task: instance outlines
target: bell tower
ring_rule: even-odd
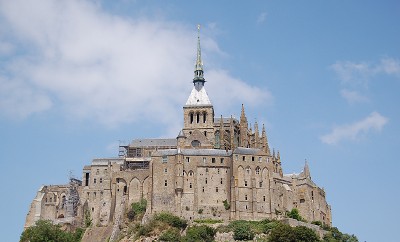
[[[214,130],[213,126],[214,120],[214,111],[213,106],[209,98],[205,89],[205,80],[204,76],[203,63],[201,58],[200,35],[200,25],[198,25],[197,55],[195,64],[194,73],[194,77],[193,82],[194,86],[189,97],[183,109],[184,117],[184,127],[183,129],[184,135],[188,137],[195,131],[202,134],[211,142],[213,142],[214,136]]]

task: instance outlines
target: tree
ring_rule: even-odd
[[[318,242],[320,241],[319,237],[315,232],[315,231],[310,228],[308,228],[304,226],[297,226],[299,227],[292,228],[297,242]]]
[[[190,227],[187,229],[186,236],[181,240],[184,242],[198,242],[196,241],[210,242],[214,241],[214,237],[216,232],[215,229],[205,225],[199,225],[201,226],[196,226]]]
[[[268,239],[269,242],[295,242],[295,235],[292,229],[289,225],[280,223],[276,227],[272,229]]]
[[[83,229],[77,229],[75,233],[72,233],[61,230],[60,225],[53,225],[51,221],[47,220],[38,220],[35,225],[28,228],[22,233],[20,238],[20,242],[75,242],[80,240],[83,234]]]
[[[234,232],[233,237],[236,240],[252,240],[254,237],[254,233],[251,228],[250,224],[246,221],[238,221],[236,222],[233,231]]]
[[[291,211],[286,213],[286,216],[290,218],[295,219],[299,221],[303,221],[304,220],[299,213],[298,209],[294,208]]]

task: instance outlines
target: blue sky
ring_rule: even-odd
[[[31,202],[41,184],[62,184],[67,182],[70,170],[75,176],[80,177],[82,167],[94,158],[117,156],[119,141],[129,141],[135,138],[156,137],[176,137],[182,124],[182,107],[191,91],[196,48],[196,25],[201,23],[201,38],[207,91],[215,109],[216,116],[240,116],[241,103],[245,105],[249,122],[265,123],[270,146],[280,151],[285,173],[300,172],[307,158],[314,181],[326,190],[328,202],[332,205],[333,225],[345,232],[356,234],[361,241],[395,241],[397,235],[400,197],[397,191],[399,165],[397,152],[400,142],[400,44],[400,1],[217,1],[73,1],[12,1],[0,0],[0,160],[3,172],[0,179],[2,191],[1,210],[4,241],[18,241]]]

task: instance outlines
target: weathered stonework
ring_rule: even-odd
[[[83,168],[82,181],[73,178],[68,185],[53,185],[41,187],[32,203],[26,219],[25,227],[31,226],[39,219],[48,219],[57,223],[84,224],[85,216],[89,215],[95,227],[118,227],[120,218],[131,204],[142,199],[147,199],[147,208],[145,218],[154,213],[168,211],[190,221],[207,218],[220,219],[225,221],[241,219],[252,220],[260,220],[265,218],[280,219],[284,217],[286,211],[297,208],[303,218],[309,221],[320,221],[325,224],[331,225],[331,209],[326,201],[325,192],[312,181],[307,162],[301,174],[283,175],[279,151],[271,153],[264,125],[260,136],[258,124],[254,124],[254,129],[248,126],[244,106],[242,106],[240,121],[232,117],[214,117],[214,109],[205,91],[202,64],[198,50],[193,91],[183,109],[184,126],[175,139],[135,139],[128,145],[120,146],[119,156],[115,158],[94,159],[90,165]]]

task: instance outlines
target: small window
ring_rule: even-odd
[[[203,157],[203,162],[205,165],[206,161],[206,157]]]
[[[189,163],[190,161],[190,157],[186,157],[186,162]]]
[[[223,184],[223,178],[220,179],[220,184]]]
[[[248,198],[247,193],[245,196],[245,199],[247,202]]]
[[[245,207],[246,211],[248,208],[248,206],[246,204]]]
[[[207,136],[207,131],[204,131],[204,136],[208,137]]]
[[[202,192],[204,192],[205,188],[204,190],[204,186],[202,189]]]
[[[256,170],[256,174],[259,175],[260,173],[260,167],[257,167]]]
[[[236,155],[235,156],[235,160],[238,161],[238,157],[240,156]]]
[[[261,188],[263,183],[261,180],[259,183],[259,187]]]
[[[162,163],[167,163],[168,159],[169,158],[165,155],[163,156],[162,157]]]
[[[246,168],[247,175],[248,174],[250,174],[250,168]]]
[[[225,163],[224,162],[224,158],[221,158],[220,161],[221,164]]]
[[[248,184],[246,180],[245,179],[244,184],[247,188],[247,186]]]
[[[259,157],[258,161],[261,162],[262,162],[262,157]]]
[[[255,157],[253,155],[252,157],[252,161],[255,161]]]
[[[220,173],[220,169],[218,167],[217,172],[219,175]]]
[[[164,173],[168,173],[166,172],[168,171],[166,167],[164,170]]]
[[[193,140],[191,143],[192,147],[199,147],[200,145],[200,141],[196,140]]]
[[[205,178],[205,184],[207,184],[207,178]]]
[[[266,201],[266,197],[264,195],[263,197],[263,201],[265,202]]]
[[[245,161],[245,156],[242,156],[242,160]]]
[[[96,175],[100,174],[99,173],[99,169],[96,170]]]
[[[189,183],[189,188],[192,188],[192,183]]]
[[[218,192],[218,187],[216,187],[216,192]]]
[[[212,158],[212,163],[215,163],[215,158]]]
[[[166,188],[167,184],[167,180],[164,181],[164,185]]]
[[[300,199],[300,203],[304,203],[305,201],[305,199]]]
[[[103,179],[101,177],[99,181],[101,184],[103,181]]]
[[[95,184],[97,180],[95,179],[97,178],[94,178],[94,182]]]

